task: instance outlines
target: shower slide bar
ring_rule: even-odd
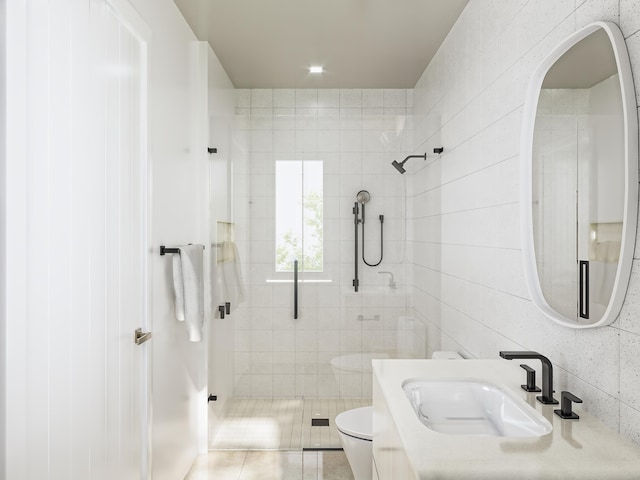
[[[352,284],[356,293],[357,293],[359,288],[358,267],[358,260],[359,262],[358,253],[358,237],[359,211],[358,202],[356,201],[353,208],[355,231],[355,239],[354,271],[354,278]]]
[[[383,231],[384,215],[379,215],[380,227],[380,256],[377,263],[369,263],[365,257],[365,205],[371,198],[370,192],[361,189],[357,194],[352,212],[354,216],[354,235],[355,239],[354,246],[354,278],[352,284],[356,293],[359,289],[358,267],[359,259],[359,253],[358,249],[359,239],[358,224],[362,225],[362,236],[361,253],[364,264],[370,267],[374,267],[380,265],[383,259],[384,236]],[[360,207],[362,215],[360,215]]]

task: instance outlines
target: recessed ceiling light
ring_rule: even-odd
[[[323,67],[321,66],[310,66],[309,69],[309,73],[315,74],[319,74],[323,73]]]

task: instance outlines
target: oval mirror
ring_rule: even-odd
[[[614,23],[596,22],[577,31],[554,49],[541,63],[531,77],[524,109],[521,150],[521,217],[525,275],[532,299],[539,309],[555,322],[574,328],[596,327],[611,324],[618,316],[627,290],[634,251],[638,201],[638,131],[635,97],[628,54],[622,34]]]

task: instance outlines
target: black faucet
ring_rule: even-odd
[[[542,363],[542,395],[536,397],[538,401],[544,404],[558,404],[557,400],[553,398],[553,368],[550,360],[546,357],[536,352],[530,351],[500,351],[499,356],[507,360],[518,359],[539,359]]]

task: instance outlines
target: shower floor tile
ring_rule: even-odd
[[[232,399],[227,401],[225,418],[212,434],[210,449],[217,450],[294,450],[307,448],[316,449],[342,448],[335,425],[335,417],[343,411],[372,404],[370,399]],[[329,418],[329,426],[311,426],[314,419]]]
[[[212,451],[197,458],[185,480],[353,480],[353,476],[344,452],[338,451],[317,451],[312,452],[302,451],[259,451],[237,450],[233,451]]]

